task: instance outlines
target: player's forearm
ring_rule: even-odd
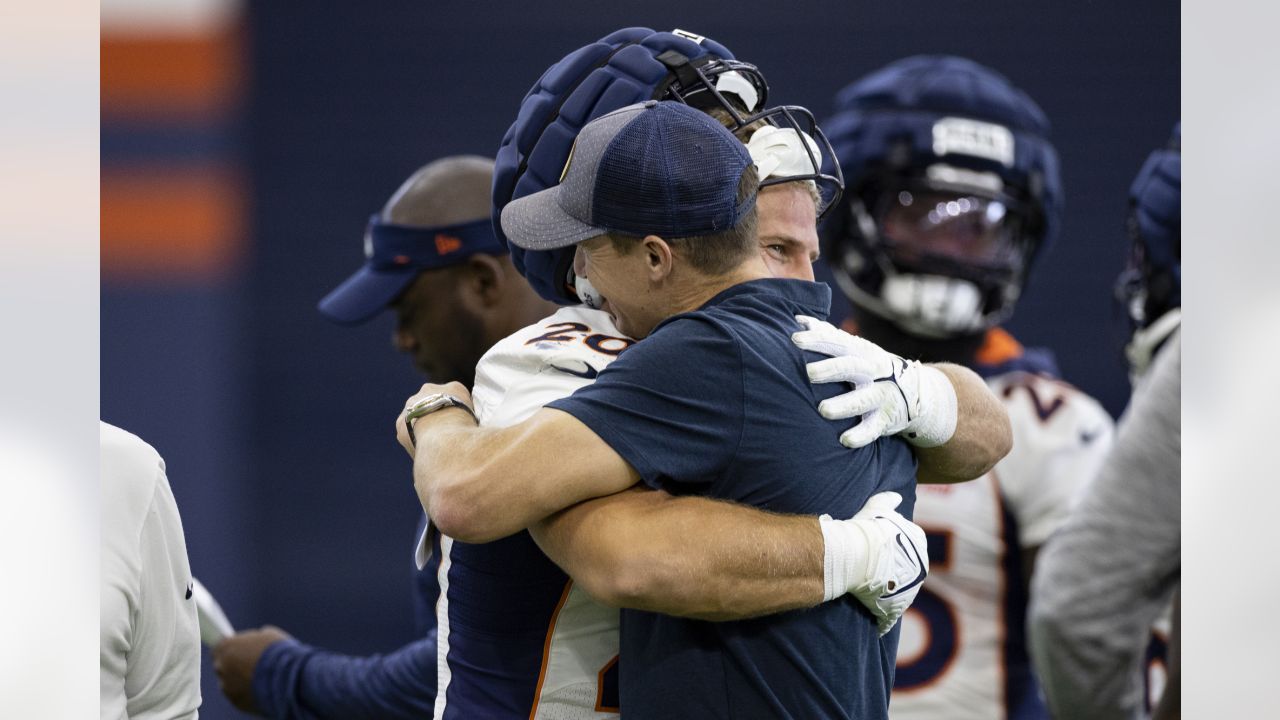
[[[983,380],[973,371],[958,365],[947,363],[930,364],[948,377],[956,393],[957,403],[957,421],[954,435],[943,445],[930,448],[914,448],[919,463],[918,480],[922,483],[951,483],[972,480],[986,473],[1009,452],[1012,446],[1012,431],[1007,412]]]
[[[591,595],[605,604],[708,620],[731,620],[814,606],[823,601],[823,538],[817,518],[774,514],[739,505],[696,497],[673,497],[661,492],[638,489],[579,504],[529,528],[542,549]]]
[[[503,446],[505,429],[478,428],[469,415],[459,410],[451,409],[420,419],[415,428],[418,436],[414,457],[414,484],[421,504],[435,526],[447,535],[466,542],[488,542],[517,532],[539,517],[537,508],[531,502],[518,502],[511,496],[512,490],[501,470],[500,450]]]
[[[424,417],[416,424],[418,439],[414,455],[414,481],[418,496],[429,517],[441,532],[463,542],[482,543],[506,537],[559,510],[589,498],[616,493],[638,482],[635,471],[587,428],[569,414],[544,409],[518,425],[500,428],[477,427],[469,415],[455,408]]]

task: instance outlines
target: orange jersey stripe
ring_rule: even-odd
[[[1023,352],[1023,347],[1015,338],[1002,328],[996,327],[988,331],[982,345],[978,350],[975,356],[976,363],[984,365],[998,365],[1021,356]]]
[[[543,684],[545,680],[550,657],[550,648],[558,618],[569,596],[574,581],[570,580],[565,583],[564,589],[550,619],[544,643],[544,648],[541,666],[534,694],[533,702],[528,719],[533,720],[536,716]]]

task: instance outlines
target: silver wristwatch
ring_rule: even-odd
[[[446,393],[435,393],[419,399],[412,405],[405,408],[404,415],[405,426],[412,444],[416,447],[416,438],[414,430],[414,420],[421,417],[449,407],[456,407],[464,410],[478,422],[474,412],[466,403],[454,396]]]

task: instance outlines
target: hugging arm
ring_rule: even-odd
[[[420,500],[433,524],[443,533],[464,542],[482,543],[508,536],[561,509],[590,498],[613,494],[634,485],[640,478],[634,469],[583,423],[567,413],[545,407],[520,424],[500,428],[478,427],[472,416],[458,408],[448,408],[415,420],[416,446],[409,438],[404,421],[397,419],[397,437],[414,458],[414,484]],[[469,402],[470,396],[459,383],[443,386],[447,392]],[[422,391],[409,401],[438,392],[441,386],[424,385]]]
[[[926,364],[904,359],[864,339],[807,316],[796,317],[805,329],[793,335],[793,341],[802,349],[830,357],[808,364],[809,379],[814,383],[843,382],[856,386],[851,392],[824,400],[818,407],[823,416],[833,420],[859,418],[859,423],[843,433],[840,441],[850,448],[862,447],[884,436],[897,435],[913,445],[919,465],[918,478],[921,483],[952,483],[974,479],[986,473],[1012,449],[1012,430],[1007,411],[982,379],[971,370],[951,363]]]
[[[778,514],[729,502],[696,496],[678,496],[639,487],[617,494],[580,503],[534,524],[529,530],[542,550],[591,595],[607,605],[717,621],[740,619],[809,607],[851,593],[876,617],[882,634],[887,633],[913,600],[928,566],[924,531],[893,510],[902,499],[892,491],[876,495],[851,519]]]

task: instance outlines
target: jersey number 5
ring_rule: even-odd
[[[945,599],[930,590],[927,579],[908,612],[908,617],[912,615],[923,624],[923,650],[908,661],[899,661],[896,668],[894,691],[920,689],[939,679],[949,668],[957,653],[959,626],[955,611]],[[945,565],[950,555],[951,534],[943,532],[926,532],[931,564]]]

